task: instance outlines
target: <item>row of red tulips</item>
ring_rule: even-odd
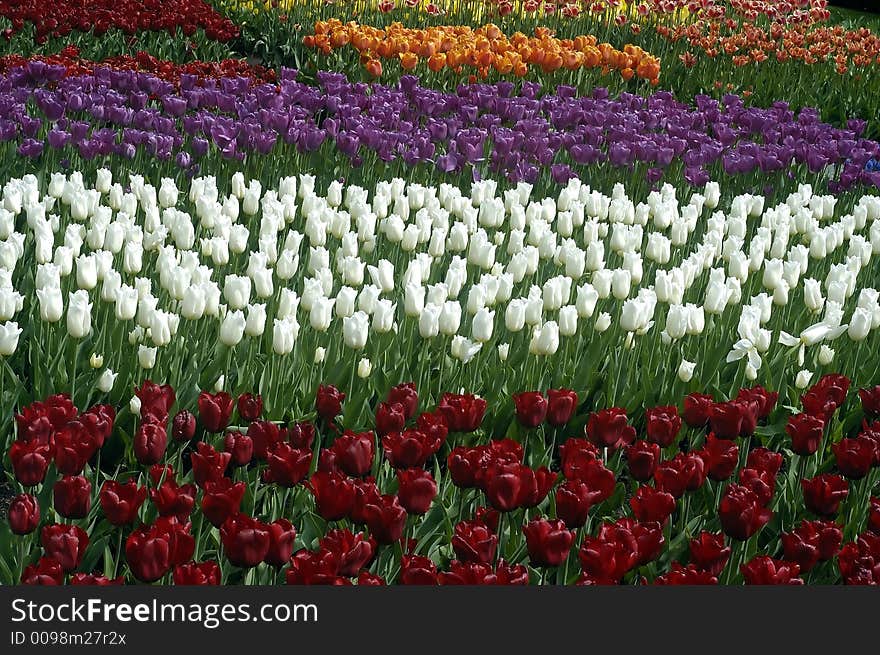
[[[572,389],[514,394],[517,425],[507,438],[487,439],[485,400],[469,394],[444,394],[433,411],[419,413],[419,396],[413,383],[397,385],[376,407],[372,430],[357,432],[336,427],[346,395],[332,386],[319,387],[311,419],[281,423],[263,419],[260,396],[201,392],[196,415],[183,408],[172,415],[177,396],[170,386],[144,382],[131,403],[137,426],[126,450],[113,460],[110,444],[127,439],[112,407],[98,404],[80,413],[67,396],[57,395],[23,408],[16,415],[16,437],[7,454],[15,480],[23,488],[9,509],[9,527],[18,537],[21,582],[46,584],[173,581],[178,584],[251,582],[330,583],[508,584],[532,581],[591,584],[650,581],[669,585],[744,581],[751,583],[880,582],[880,500],[872,496],[880,454],[880,386],[859,391],[860,406],[846,409],[849,379],[828,374],[803,395],[799,414],[777,406],[778,395],[759,387],[743,390],[729,402],[692,392],[679,407],[651,407],[634,423],[621,407],[589,412],[580,436],[569,437],[556,449],[555,435],[574,430],[582,403]],[[43,552],[38,561],[28,555],[38,537]]]

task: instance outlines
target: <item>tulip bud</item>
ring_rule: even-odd
[[[819,364],[823,366],[827,366],[831,364],[833,360],[835,355],[835,351],[827,345],[823,344],[820,348],[818,359]]]
[[[503,344],[499,344],[497,348],[500,360],[503,362],[507,360],[509,355],[510,345],[508,342]]]
[[[140,367],[147,370],[152,369],[156,361],[157,351],[157,347],[148,347],[142,344],[139,344],[137,355]]]
[[[810,384],[812,378],[813,372],[805,369],[803,369],[797,373],[795,383],[796,388],[802,390],[807,388]]]
[[[107,368],[100,375],[96,383],[96,387],[103,393],[109,393],[113,387],[118,374],[113,372],[111,369]]]
[[[318,346],[320,347],[316,347],[314,355],[314,363],[317,364],[323,363],[326,355],[326,351],[325,348]]]
[[[364,379],[368,378],[372,371],[372,364],[368,358],[363,358],[359,360],[357,368],[357,374],[359,378]]]
[[[683,382],[687,383],[691,381],[697,364],[683,359],[681,362],[677,372],[679,379]]]

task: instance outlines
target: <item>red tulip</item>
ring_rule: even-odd
[[[625,409],[614,407],[595,412],[590,415],[587,425],[587,435],[590,441],[598,447],[618,449],[634,442],[636,433],[634,428],[627,424],[627,417]]]
[[[809,510],[821,516],[832,517],[837,514],[841,503],[847,496],[849,492],[848,484],[845,479],[837,475],[826,473],[810,479],[801,480],[805,504]]]
[[[464,562],[485,563],[490,563],[494,560],[498,542],[497,535],[480,520],[460,521],[455,527],[451,543],[454,551],[459,560]]]
[[[188,586],[221,585],[221,570],[219,565],[216,561],[210,560],[202,562],[189,562],[175,566],[172,575],[174,584],[178,586]]]
[[[713,576],[719,575],[726,565],[731,555],[731,548],[725,545],[724,535],[720,533],[711,533],[703,530],[697,537],[690,540],[689,545],[691,557],[691,563],[701,570],[709,572]]]
[[[138,486],[136,479],[130,479],[124,484],[108,478],[104,483],[99,494],[100,504],[106,518],[112,525],[121,526],[133,523],[137,520],[138,513],[147,496],[147,488]]]
[[[237,566],[247,568],[256,566],[266,558],[270,545],[270,534],[269,527],[261,521],[245,514],[240,513],[228,517],[220,528],[220,534],[225,554],[230,561]]]
[[[419,398],[415,386],[416,385],[412,382],[395,385],[389,392],[387,398],[388,405],[399,404],[403,407],[405,419],[408,420],[414,416],[417,410]]]
[[[53,495],[54,507],[60,516],[70,519],[81,519],[87,516],[91,507],[91,484],[88,479],[82,476],[65,476],[56,482],[53,488]]]
[[[246,490],[245,482],[234,482],[228,478],[221,478],[220,480],[207,482],[204,487],[204,492],[201,503],[202,512],[209,522],[216,527],[220,527],[229,517],[238,513]]]
[[[764,526],[772,516],[772,511],[762,505],[757,495],[745,486],[734,484],[729,484],[726,489],[719,505],[719,515],[723,531],[731,538],[744,541],[748,539]]]
[[[768,556],[758,556],[746,563],[741,565],[740,569],[745,579],[746,584],[753,585],[803,585],[804,581],[798,577],[800,570],[799,566],[794,563],[774,559]]]
[[[237,400],[237,407],[239,416],[245,421],[251,422],[259,418],[263,409],[263,401],[261,396],[248,393],[240,394]]]
[[[341,406],[346,395],[331,385],[320,385],[316,395],[316,402],[315,407],[318,415],[326,421],[331,421],[342,412]]]
[[[677,408],[673,406],[662,406],[651,408],[646,411],[646,431],[648,441],[655,443],[663,447],[670,446],[675,440],[682,426],[682,420],[678,413]]]
[[[406,518],[406,511],[399,502],[397,496],[391,495],[383,495],[376,504],[368,504],[364,509],[366,522],[372,536],[381,544],[389,544],[399,541],[403,534]]]
[[[75,525],[51,524],[43,527],[39,536],[46,555],[58,561],[65,572],[73,572],[81,562],[89,543],[89,537],[83,529]]]
[[[204,391],[199,394],[198,403],[199,417],[206,431],[215,433],[222,432],[228,425],[233,409],[234,402],[231,396],[225,392],[221,392],[214,394]]]
[[[792,450],[797,454],[803,456],[809,456],[817,451],[821,442],[824,432],[824,420],[820,417],[804,413],[789,416],[786,426],[786,432],[792,441]]]
[[[269,547],[265,556],[264,561],[271,566],[281,567],[288,563],[291,557],[297,532],[291,522],[283,518],[281,518],[267,525],[269,533]]]
[[[307,449],[296,449],[287,443],[277,444],[268,456],[268,466],[263,473],[264,482],[277,484],[281,486],[290,488],[298,484],[307,477],[312,459],[312,452]]]
[[[409,514],[421,515],[427,513],[437,493],[437,484],[430,472],[417,468],[397,470],[398,486],[398,495],[400,502]]]
[[[187,410],[180,410],[174,417],[172,421],[172,435],[175,441],[180,442],[185,442],[190,440],[195,436],[196,426],[196,419],[194,415]]]
[[[39,559],[37,563],[26,566],[22,574],[21,581],[22,585],[40,585],[44,586],[64,584],[64,571],[60,563],[51,557],[44,556]]]
[[[523,426],[527,428],[535,428],[541,424],[546,419],[548,408],[548,404],[546,398],[539,392],[535,391],[514,394],[513,399],[515,406],[517,420]]]
[[[575,391],[568,389],[551,389],[547,391],[547,421],[551,426],[560,427],[567,424],[573,416],[577,408],[578,400],[578,396]]]
[[[40,521],[40,510],[38,500],[32,495],[23,493],[14,497],[11,501],[8,510],[8,515],[11,532],[17,535],[24,535],[29,534],[35,530],[38,526]]]
[[[369,565],[376,553],[377,547],[376,541],[372,537],[368,537],[362,532],[355,534],[348,530],[330,530],[320,541],[319,545],[321,549],[332,552],[337,559],[339,575],[346,577],[354,577],[365,567]]]
[[[438,405],[438,412],[443,416],[450,431],[457,432],[472,432],[480,428],[487,406],[486,400],[470,394],[458,395],[459,394],[444,393]]]

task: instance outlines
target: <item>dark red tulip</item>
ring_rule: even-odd
[[[58,561],[64,571],[69,573],[75,570],[81,562],[89,543],[89,538],[86,532],[80,526],[60,524],[52,524],[43,526],[40,536],[42,545],[46,555]]]
[[[247,568],[256,566],[266,558],[270,545],[270,534],[268,526],[261,521],[245,514],[239,513],[226,519],[220,528],[221,540],[225,554],[230,561],[237,566]]]
[[[37,498],[29,494],[22,493],[14,497],[11,501],[8,510],[8,517],[11,531],[17,535],[25,535],[31,533],[38,527],[40,520],[40,510]]]
[[[169,385],[158,385],[146,379],[140,388],[134,391],[141,403],[140,413],[142,421],[146,423],[155,422],[166,423],[170,410],[177,398],[173,388]]]
[[[515,407],[517,421],[524,427],[530,429],[535,428],[544,422],[547,415],[548,407],[547,400],[541,392],[533,391],[513,394],[513,399]]]
[[[749,451],[746,462],[746,467],[768,472],[775,478],[782,466],[783,460],[782,454],[775,452],[763,447],[759,447]]]
[[[710,395],[694,392],[685,397],[684,402],[684,409],[682,415],[686,424],[692,428],[702,428],[706,426],[709,421],[712,407],[714,404],[714,398]]]
[[[152,503],[156,506],[160,516],[174,517],[184,523],[191,514],[195,504],[196,486],[192,484],[179,485],[172,477],[168,477],[157,488],[149,490]]]
[[[748,412],[748,408],[742,403],[735,401],[715,403],[711,406],[708,417],[710,430],[718,437],[725,439],[734,439],[741,435],[744,417]]]
[[[803,521],[802,523],[810,523],[819,533],[818,543],[819,561],[825,561],[830,560],[836,556],[840,550],[843,538],[843,532],[841,526],[832,521]]]
[[[491,567],[487,564],[462,562],[454,560],[450,562],[448,571],[441,571],[438,575],[438,581],[440,585],[492,585],[497,584],[495,574]]]
[[[399,403],[379,403],[376,412],[376,431],[380,436],[403,430],[406,424],[406,411],[404,406]]]
[[[307,449],[295,449],[288,443],[284,442],[276,445],[268,456],[268,466],[263,473],[263,480],[268,483],[274,483],[289,488],[298,484],[307,477],[312,459],[312,452]]]
[[[248,393],[240,394],[237,400],[237,408],[239,416],[245,421],[250,422],[257,420],[263,412],[263,401],[261,396]]]
[[[288,430],[288,441],[295,449],[311,449],[315,438],[315,427],[314,423],[303,421],[292,424]]]
[[[431,413],[427,412],[422,412],[417,419],[417,429],[425,435],[428,442],[437,444],[435,451],[439,449],[446,441],[448,434],[448,429],[444,417],[438,412]]]
[[[664,524],[675,509],[676,505],[675,497],[669,493],[647,485],[641,485],[630,499],[629,503],[634,514],[639,521],[648,522],[657,522]]]
[[[150,583],[158,580],[171,570],[173,553],[170,533],[155,525],[151,526],[142,526],[134,530],[126,540],[125,553],[129,568],[134,576],[140,581]]]
[[[41,444],[37,441],[26,442],[15,441],[10,445],[9,455],[16,480],[25,487],[32,487],[42,483],[45,478],[52,455],[52,447],[47,444]]]
[[[880,538],[872,533],[863,533],[853,542],[845,544],[838,555],[838,566],[845,583],[849,585],[880,585]]]
[[[827,423],[837,409],[845,400],[850,384],[850,380],[844,376],[837,374],[826,374],[801,397],[801,402],[805,412],[822,418]]]
[[[515,565],[511,565],[500,559],[497,564],[495,570],[496,579],[494,584],[501,585],[526,585],[530,582],[527,568],[521,564]]]
[[[498,542],[498,538],[494,531],[478,520],[460,521],[455,527],[451,543],[457,558],[463,562],[490,563],[494,560]]]
[[[199,394],[198,401],[199,418],[206,431],[216,433],[222,432],[228,425],[233,410],[234,402],[232,397],[227,393],[222,391],[215,394],[203,391]]]
[[[387,403],[391,405],[395,404],[399,404],[403,407],[405,419],[408,420],[415,416],[417,409],[419,400],[416,388],[413,382],[397,384],[396,386],[390,389],[387,398]]]
[[[719,505],[719,515],[723,531],[731,538],[744,541],[748,539],[764,526],[772,516],[772,511],[762,505],[757,495],[748,488],[737,484],[729,484],[725,490]]]
[[[245,466],[253,460],[254,444],[252,438],[246,434],[239,432],[227,432],[224,439],[224,450],[231,455],[231,461],[234,466]]]
[[[246,490],[245,482],[234,482],[228,478],[222,478],[216,481],[209,481],[205,484],[201,505],[202,512],[209,522],[216,527],[220,527],[229,517],[238,513]]]
[[[713,576],[719,575],[726,565],[731,555],[731,548],[725,545],[723,533],[712,533],[704,531],[689,541],[689,546],[691,558],[691,563],[699,569],[709,572]]]
[[[609,448],[616,449],[624,447],[634,441],[636,433],[634,428],[627,423],[627,417],[625,409],[614,407],[595,412],[590,415],[587,425],[587,435],[590,441],[599,448]]]
[[[640,522],[628,517],[624,517],[617,520],[614,525],[619,528],[625,528],[635,537],[638,547],[639,556],[637,565],[641,566],[649,563],[658,557],[665,543],[662,524],[655,522]],[[600,529],[608,530],[610,524],[605,523]]]
[[[761,505],[765,506],[769,505],[774,495],[776,479],[774,475],[768,471],[751,468],[743,468],[739,474],[739,483],[743,486],[751,490],[757,497]]]
[[[74,420],[55,430],[54,437],[54,458],[56,467],[63,475],[79,475],[83,470],[87,462],[97,450],[97,443],[91,433],[81,421]]]
[[[458,446],[452,449],[447,459],[447,468],[454,485],[463,489],[476,487],[476,477],[478,472],[484,464],[483,460],[485,452],[481,447],[471,448],[464,446]]]
[[[87,516],[91,507],[91,484],[88,479],[82,476],[65,476],[56,482],[53,488],[53,503],[56,511],[63,517],[70,519],[81,519]]]
[[[578,402],[578,396],[575,391],[568,389],[549,389],[547,392],[547,421],[551,426],[558,427],[566,425],[572,418],[577,408]]]
[[[172,421],[172,436],[176,442],[182,442],[190,441],[195,435],[197,425],[196,418],[189,410],[180,410],[174,417]]]
[[[862,437],[856,438],[845,438],[831,446],[836,462],[837,468],[843,476],[849,479],[860,479],[866,476],[872,467],[876,446],[873,441]]]
[[[792,441],[791,448],[797,455],[806,456],[814,454],[818,449],[824,433],[824,421],[821,417],[803,413],[789,416],[786,426],[786,432]]]
[[[386,586],[386,582],[381,576],[364,571],[361,571],[357,577],[357,582],[358,586]]]
[[[384,455],[394,469],[410,468],[424,466],[430,456],[437,452],[441,445],[441,441],[418,429],[409,429],[401,432],[392,432],[383,436],[382,441]]]
[[[79,421],[83,424],[91,435],[96,444],[97,448],[102,447],[106,440],[111,436],[116,416],[116,412],[114,408],[105,404],[99,404],[90,408],[79,417]]]
[[[652,408],[645,410],[647,440],[663,447],[668,447],[674,442],[678,435],[682,425],[682,420],[678,413],[677,408],[673,406],[662,406]]]
[[[351,480],[354,491],[354,498],[349,517],[354,522],[360,524],[366,524],[366,506],[373,504],[379,504],[381,501],[381,493],[373,478],[367,478],[362,480],[356,479]]]
[[[861,402],[863,411],[867,414],[874,416],[880,415],[880,384],[873,387],[860,389],[858,392]]]
[[[122,586],[125,582],[124,576],[118,576],[112,579],[100,574],[75,573],[70,577],[69,584],[73,586]]]
[[[134,437],[133,444],[134,452],[138,462],[144,465],[150,465],[155,464],[162,460],[167,446],[167,433],[165,423],[146,423],[142,422],[138,427]]]
[[[436,585],[438,582],[438,577],[436,564],[430,559],[424,556],[410,555],[403,555],[401,559],[401,566],[399,583],[405,585]]]
[[[342,409],[341,405],[347,395],[331,385],[320,385],[317,390],[315,407],[318,415],[326,421],[330,422],[341,413]]]
[[[247,434],[251,439],[253,443],[253,449],[255,458],[259,460],[266,460],[270,452],[280,443],[284,441],[284,435],[279,425],[270,421],[256,420],[248,426]]]
[[[580,477],[580,472],[590,466],[590,462],[599,458],[599,454],[596,446],[586,439],[578,438],[570,438],[559,448],[560,452],[561,466],[563,474],[566,478],[572,479]]]
[[[868,529],[876,533],[880,533],[880,498],[876,497],[870,497],[870,506],[868,522]]]
[[[438,404],[437,410],[444,418],[449,431],[466,433],[476,431],[481,425],[487,406],[485,399],[469,394],[461,395],[457,394],[445,393]]]
[[[354,577],[365,567],[369,566],[376,552],[377,546],[375,540],[361,532],[354,534],[349,530],[331,530],[319,541],[320,548],[332,552],[337,558],[339,575],[346,577]]]
[[[637,565],[639,558],[638,542],[632,532],[624,527],[611,524],[604,524],[598,535],[594,536],[587,535],[581,544],[578,555],[584,573],[590,581],[602,584],[617,584],[627,572]]]
[[[290,521],[284,518],[280,518],[266,526],[269,532],[269,547],[265,556],[264,561],[271,566],[281,567],[288,563],[292,555],[297,532],[295,528]]]
[[[197,485],[203,487],[209,481],[217,481],[225,476],[225,472],[231,460],[231,454],[227,452],[218,452],[210,445],[204,442],[197,443],[197,450],[191,454],[190,458],[192,466],[193,476]]]
[[[659,489],[667,492],[680,499],[686,491],[694,491],[700,488],[705,481],[706,476],[705,463],[698,453],[678,453],[673,459],[660,462],[654,474],[655,486]]]
[[[60,563],[51,557],[44,556],[39,559],[37,563],[26,566],[22,574],[21,580],[21,584],[26,585],[40,585],[42,586],[59,585],[64,585],[64,571]]]
[[[104,515],[112,525],[121,526],[133,523],[137,520],[138,513],[147,496],[147,488],[143,486],[138,486],[136,479],[130,479],[124,484],[108,478],[104,483],[99,494],[99,501]]]
[[[740,569],[747,585],[803,585],[804,581],[798,577],[800,570],[797,564],[776,559],[762,555],[754,558],[747,563],[741,565]]]
[[[398,495],[400,502],[409,514],[421,515],[427,513],[437,493],[437,484],[433,477],[428,471],[418,468],[397,470],[398,486]]]
[[[738,465],[739,449],[735,441],[727,439],[720,439],[710,432],[703,447],[698,453],[702,458],[706,466],[708,478],[714,481],[723,481],[729,479]]]
[[[660,447],[658,444],[649,442],[644,440],[640,440],[627,447],[625,453],[628,467],[632,478],[638,481],[643,482],[652,478],[656,469],[660,456]]]
[[[700,569],[692,563],[685,567],[678,562],[673,562],[670,567],[670,571],[654,579],[654,585],[714,585],[718,584],[718,578],[711,571]]]
[[[849,487],[847,481],[839,475],[825,473],[810,479],[802,479],[801,483],[806,507],[814,513],[824,517],[832,517],[836,515],[842,502],[847,496],[849,492]]]
[[[791,532],[781,532],[781,539],[784,555],[786,560],[797,564],[801,572],[806,572],[812,569],[819,561],[819,531],[810,521],[803,521],[800,526]]]
[[[309,486],[315,499],[316,507],[318,514],[327,521],[338,520],[348,516],[354,504],[355,494],[355,489],[351,479],[341,473],[333,473],[318,471],[311,476]]]
[[[742,389],[738,392],[737,399],[747,401],[755,406],[757,418],[764,419],[768,417],[775,407],[778,400],[778,392],[770,392],[761,386],[757,386],[750,389]]]
[[[335,554],[325,549],[317,551],[310,551],[303,549],[295,553],[290,561],[290,566],[286,573],[286,581],[288,585],[349,585],[350,581],[338,575],[338,562]]]
[[[157,533],[163,534],[169,545],[170,566],[174,566],[191,560],[195,549],[195,540],[191,532],[191,523],[178,521],[175,517],[163,517],[159,516],[151,527]]]
[[[349,476],[362,477],[369,473],[373,463],[374,453],[374,436],[371,431],[358,433],[347,430],[333,441],[332,450],[338,467]]]
[[[178,586],[209,586],[221,584],[221,570],[219,565],[216,561],[210,560],[202,562],[189,562],[175,566],[172,575],[174,584]]]
[[[406,520],[406,511],[395,495],[384,495],[380,497],[379,502],[367,504],[364,509],[365,520],[371,534],[379,544],[389,544],[399,541],[403,533]]]

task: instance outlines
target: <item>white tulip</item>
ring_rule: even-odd
[[[53,323],[59,321],[63,313],[63,298],[60,288],[53,286],[49,286],[42,288],[37,288],[36,293],[40,308],[40,317],[42,321]]]
[[[11,321],[0,323],[0,356],[10,356],[14,354],[18,345],[20,335],[22,331],[17,322]]]
[[[687,383],[691,381],[697,364],[683,359],[680,364],[677,373],[678,376],[681,381]]]
[[[371,374],[372,370],[372,364],[370,360],[366,358],[359,359],[359,362],[357,368],[357,374],[359,378],[364,379],[368,378]]]
[[[314,357],[314,364],[320,364],[324,362],[326,355],[326,349],[322,347],[318,346],[315,350]]]
[[[104,393],[109,393],[113,387],[118,374],[113,372],[110,368],[106,368],[97,379],[96,384],[97,389]]]
[[[594,329],[597,333],[602,333],[608,330],[611,326],[611,317],[609,313],[605,312],[601,312],[597,317]]]
[[[293,350],[300,328],[295,316],[291,315],[281,319],[275,318],[273,322],[273,350],[276,354],[281,355],[289,354]]]
[[[157,354],[157,347],[149,347],[140,343],[137,354],[139,366],[143,369],[149,370],[155,366]]]
[[[795,383],[796,388],[802,390],[808,388],[810,384],[813,374],[810,370],[803,369],[798,372],[796,376]]]
[[[363,348],[366,344],[369,332],[369,317],[367,313],[363,311],[357,311],[352,316],[343,318],[343,339],[346,346],[352,349],[359,350]]]
[[[88,292],[84,290],[79,290],[69,294],[67,314],[67,330],[69,335],[74,338],[83,338],[91,333],[91,316],[92,304],[89,300]]]
[[[472,327],[472,335],[475,341],[483,343],[489,341],[492,336],[494,325],[494,320],[495,312],[491,311],[486,308],[481,308],[474,317]]]
[[[221,343],[228,347],[233,347],[239,343],[243,338],[246,324],[246,320],[242,311],[238,310],[228,311],[221,322],[219,336]]]

